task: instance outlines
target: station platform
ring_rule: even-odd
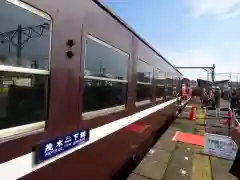
[[[205,118],[193,120],[189,120],[189,114],[191,110],[192,104],[196,107],[200,107],[200,102],[199,98],[192,98],[192,100],[188,102],[187,106],[181,112],[178,117],[155,144],[129,176],[126,180],[238,180],[234,176],[229,173],[230,168],[233,162],[233,161],[220,158],[203,154],[203,147],[186,143],[177,142],[172,140],[176,132],[177,131],[194,134],[200,135],[204,135],[205,131],[213,132],[214,131],[220,134],[225,134],[229,132],[227,128],[220,126],[226,126],[226,124],[219,123],[219,119],[214,118],[214,111],[211,118],[211,111]],[[221,106],[226,107],[228,102],[223,100],[221,103]],[[218,124],[222,124],[218,126],[211,126],[211,124]]]

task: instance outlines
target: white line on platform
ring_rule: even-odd
[[[175,141],[176,138],[179,133],[179,131],[176,131],[175,135],[173,136],[172,141]]]

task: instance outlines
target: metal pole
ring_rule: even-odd
[[[180,90],[180,105],[182,105],[182,79],[180,77],[179,80],[180,86],[179,84],[180,88],[179,86]]]
[[[212,83],[212,87],[210,93],[210,97],[214,97],[213,96],[212,92],[213,93],[212,91],[214,84],[215,68],[215,64],[213,64],[212,69],[211,75]]]
[[[20,66],[21,64],[21,56],[22,42],[21,43],[22,39],[22,29],[21,25],[19,25],[17,31],[18,35],[17,42],[17,65]]]
[[[215,72],[215,64],[213,64],[212,71],[212,86],[214,86]]]

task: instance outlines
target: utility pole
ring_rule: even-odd
[[[22,62],[22,51],[24,47],[24,46],[29,40],[33,38],[37,38],[43,36],[48,35],[48,34],[50,27],[48,23],[44,23],[44,24],[28,27],[23,27],[20,25],[18,25],[17,29],[10,31],[2,33],[0,33],[0,42],[1,44],[8,43],[17,49],[17,65],[20,66]],[[10,48],[10,46],[8,47]],[[10,49],[8,50],[10,51]]]
[[[22,55],[21,50],[22,52],[22,28],[20,24],[17,29],[17,35],[18,33],[17,38],[17,65],[20,66],[21,66],[21,61]]]
[[[214,86],[215,72],[215,64],[213,64],[212,71],[212,86]]]
[[[214,82],[215,72],[215,65],[214,63],[212,67],[200,67],[202,66],[198,67],[190,67],[192,66],[188,67],[176,67],[177,69],[181,69],[179,68],[184,69],[203,69],[207,71],[207,75],[207,79],[209,80],[209,76],[210,72],[208,72],[208,70],[211,70],[212,82]]]

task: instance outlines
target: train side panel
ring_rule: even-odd
[[[181,89],[179,83],[182,75],[169,64],[125,25],[99,4],[93,1],[85,0],[78,1],[74,0],[60,2],[56,0],[24,0],[24,2],[48,14],[51,18],[51,42],[48,96],[48,117],[44,120],[47,127],[40,131],[32,131],[23,135],[17,134],[12,139],[0,142],[0,154],[5,154],[0,156],[0,171],[9,179],[19,178],[24,179],[66,179],[103,180],[110,179],[127,161],[135,156],[140,157],[148,149],[165,126],[174,120],[180,101]],[[39,142],[53,139],[83,128],[90,128],[90,139],[87,145],[81,145],[71,153],[64,153],[38,165],[33,165],[34,155],[33,149]],[[138,123],[144,130],[138,132],[125,127],[132,123]],[[97,61],[99,53],[102,57],[102,61]],[[70,47],[69,42],[75,42]],[[99,62],[99,68],[94,67]],[[173,94],[173,90],[178,91]]]

